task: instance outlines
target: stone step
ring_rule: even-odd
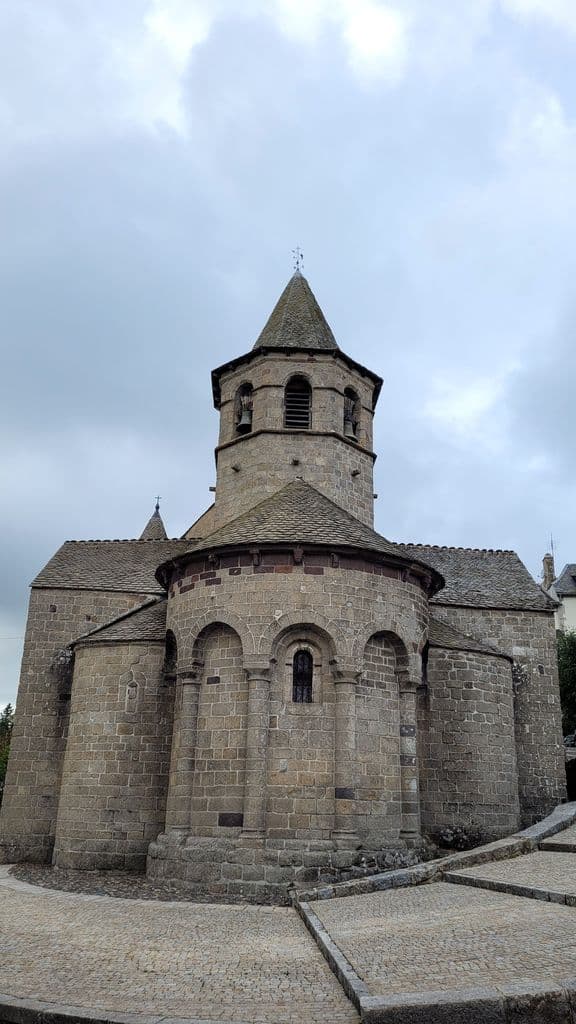
[[[540,850],[514,859],[489,863],[444,873],[444,880],[448,883],[471,886],[528,898],[572,906],[576,906],[576,855],[563,849],[560,851]]]

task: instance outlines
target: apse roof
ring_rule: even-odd
[[[426,566],[425,560],[406,553],[402,546],[392,543],[347,512],[313,487],[302,480],[297,480],[288,484],[280,490],[214,532],[189,546],[188,554],[241,544],[267,544],[276,543],[342,546],[368,550],[391,556],[403,562],[417,562]]]

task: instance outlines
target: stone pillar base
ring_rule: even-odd
[[[419,859],[417,854],[398,839],[378,849],[363,847],[357,836],[348,831],[334,834],[331,839],[322,840],[274,839],[242,834],[230,837],[188,835],[183,842],[172,832],[161,835],[150,845],[147,863],[148,878],[168,881],[192,895],[196,892],[237,895],[252,901],[290,903],[290,890],[305,889],[359,877],[381,870],[412,865]]]
[[[351,868],[358,859],[358,841],[345,848],[335,849],[334,840],[272,840],[251,831],[232,837],[206,837],[189,835],[182,843],[172,831],[161,835],[150,845],[147,862],[147,874],[149,878],[169,881],[185,890],[238,895],[257,900],[268,901],[272,898],[285,903],[289,903],[289,890],[297,886],[305,888],[327,881],[337,880],[340,871]]]

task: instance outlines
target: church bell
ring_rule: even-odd
[[[252,395],[245,395],[241,397],[241,415],[237,425],[237,431],[240,433],[246,433],[252,430]]]

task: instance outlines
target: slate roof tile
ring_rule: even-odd
[[[516,553],[509,550],[490,550],[442,547],[413,544],[400,545],[406,553],[420,559],[440,572],[446,581],[446,587],[432,598],[432,603],[480,607],[541,610],[550,610],[556,605],[534,580]]]
[[[54,587],[68,589],[86,589],[157,594],[163,593],[164,589],[156,579],[155,570],[160,563],[190,548],[190,540],[97,540],[93,541],[69,541],[64,543],[34,580],[32,587]]]
[[[368,549],[400,559],[422,561],[417,556],[407,555],[402,547],[389,541],[347,512],[313,487],[302,481],[293,481],[232,521],[196,543],[191,550],[200,551],[239,544],[282,543],[344,546]]]
[[[296,270],[282,293],[253,348],[289,348],[337,350],[338,346],[331,330],[306,279],[300,272]]]
[[[140,537],[140,540],[166,540],[167,536],[165,527],[157,505],[155,510],[145,527]]]
[[[558,578],[553,585],[558,597],[576,596],[576,564],[567,564]]]
[[[91,632],[75,640],[73,646],[79,643],[128,642],[140,641],[153,642],[165,642],[167,601],[163,599],[156,599],[119,617]]]

